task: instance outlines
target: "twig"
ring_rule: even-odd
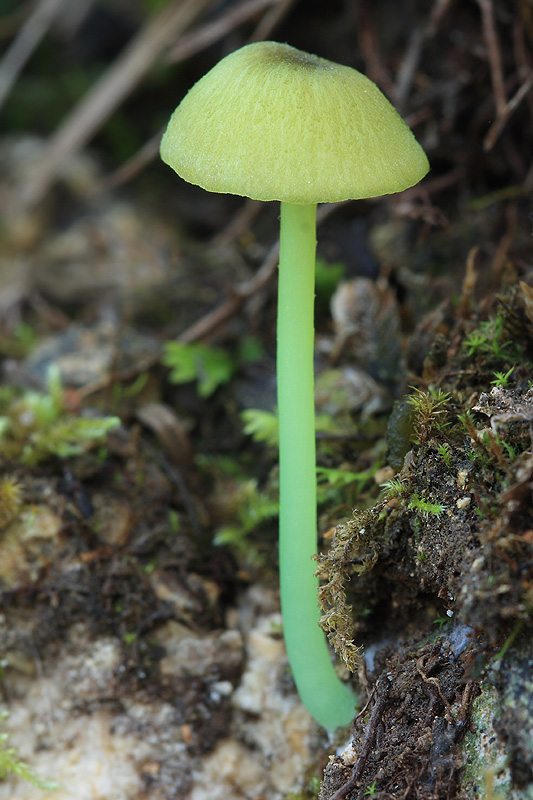
[[[22,26],[18,34],[7,50],[0,65],[0,107],[3,105],[24,66],[48,30],[61,5],[67,0],[41,0],[37,5],[32,13]]]
[[[379,87],[387,96],[392,96],[394,92],[394,86],[388,71],[383,63],[378,41],[375,35],[368,6],[362,2],[357,8],[357,15],[358,45],[366,66],[365,72]]]
[[[451,0],[436,0],[427,23],[424,27],[414,29],[410,36],[407,48],[397,73],[393,95],[395,105],[401,110],[406,101],[412,85],[415,73],[420,61],[425,42],[436,34],[441,23],[450,6]]]
[[[286,6],[291,5],[285,0],[252,0],[227,12],[215,21],[202,26],[197,30],[188,35],[182,36],[175,47],[168,53],[166,59],[168,63],[175,63],[186,59],[224,37],[236,27],[259,13],[263,10],[273,6],[279,6],[280,11],[284,11]],[[125,164],[98,183],[95,190],[96,193],[120,186],[137,176],[157,155],[162,132],[161,130],[142,145],[140,149]],[[33,204],[30,197],[30,204]]]
[[[427,36],[434,36],[437,31],[440,24],[447,13],[450,7],[452,0],[435,0],[433,8],[431,12],[427,30]]]
[[[495,100],[497,117],[499,118],[505,114],[507,103],[500,46],[494,19],[493,5],[492,0],[476,0],[481,10],[482,19],[483,33],[487,49]]]
[[[203,339],[236,314],[246,301],[266,286],[273,278],[277,269],[279,254],[279,239],[271,248],[261,266],[253,278],[233,288],[231,297],[180,334],[178,340],[189,343]],[[346,203],[336,203],[334,204],[325,204],[318,209],[317,216],[317,226],[334,211]]]
[[[362,744],[357,761],[353,768],[352,774],[348,780],[328,799],[331,800],[343,800],[350,791],[356,788],[371,751],[374,744],[377,732],[387,701],[391,686],[389,679],[385,676],[379,683],[376,689],[377,698],[370,717],[365,733],[365,737]]]
[[[516,239],[518,223],[517,216],[517,203],[506,204],[505,213],[506,229],[498,242],[490,267],[490,273],[495,285],[499,284],[509,259],[508,258],[509,251]]]
[[[280,4],[280,0],[248,0],[250,1],[231,9],[213,21],[202,26],[197,30],[181,38],[168,54],[167,59],[169,63],[175,63],[186,59],[221,39],[241,24],[270,6]]]
[[[278,2],[270,9],[263,16],[249,40],[251,42],[266,40],[274,29],[288,12],[295,0],[278,0]]]
[[[434,687],[445,709],[445,717],[450,724],[455,724],[456,721],[453,715],[452,706],[444,694],[441,686],[437,678],[428,674],[431,670],[431,667],[426,674],[423,668],[424,666],[424,656],[423,656],[417,660],[415,664],[417,672],[420,676],[426,685]],[[437,664],[438,666],[438,659],[436,659]]]
[[[22,0],[18,8],[14,9],[11,13],[7,13],[0,17],[0,41],[6,39],[12,39],[17,33],[26,20],[30,15],[34,6],[33,0]]]
[[[533,86],[533,70],[529,71],[515,95],[508,101],[506,92],[501,53],[496,26],[494,20],[493,0],[477,0],[482,16],[483,35],[486,44],[492,82],[496,112],[496,118],[490,127],[484,139],[483,145],[485,152],[490,151],[493,147],[510,116],[526,96]]]
[[[175,63],[186,59],[206,48],[224,37],[239,25],[256,15],[263,10],[272,7],[276,14],[274,19],[268,13],[262,18],[269,21],[270,28],[279,21],[279,17],[286,11],[293,0],[249,0],[251,1],[230,10],[214,21],[202,26],[197,30],[181,38],[173,49],[168,53],[167,58],[168,63]],[[162,130],[141,147],[139,151],[120,168],[101,182],[97,189],[99,191],[115,187],[124,183],[135,177],[140,172],[157,156]],[[260,28],[266,32],[266,28]]]
[[[526,79],[511,99],[507,103],[503,112],[490,127],[485,137],[483,144],[484,150],[487,152],[491,150],[511,115],[526,96],[533,86],[533,71],[532,69]]]
[[[65,159],[82,147],[95,133],[124,98],[130,93],[178,34],[191,24],[213,0],[175,0],[146,24],[110,67],[81,100],[53,136],[34,172],[33,178],[22,190],[19,202],[20,211],[30,208],[41,200],[55,180]]]
[[[253,278],[231,289],[231,297],[199,320],[180,334],[177,339],[183,342],[190,343],[204,339],[238,312],[248,299],[265,287],[274,276],[278,265],[279,245],[279,239],[271,248],[258,271]],[[126,381],[133,380],[139,373],[148,371],[160,361],[160,352],[145,358],[132,367],[106,375],[80,390],[80,396],[85,398],[107,387],[113,380]],[[318,209],[317,216],[317,226],[333,212],[350,201],[344,201],[339,203],[325,204]]]
[[[411,33],[406,51],[396,77],[393,97],[396,106],[401,110],[405,103],[409,93],[417,67],[421,57],[425,34],[423,30],[415,28]]]
[[[252,279],[241,284],[233,289],[231,297],[199,320],[179,335],[178,340],[189,343],[203,339],[236,314],[239,310],[250,297],[256,294],[267,285],[274,276],[278,265],[279,253],[279,240],[271,248],[261,266]]]
[[[462,283],[458,306],[458,311],[457,315],[459,319],[466,320],[471,316],[471,303],[474,293],[477,281],[476,259],[480,248],[477,245],[471,248],[467,256],[465,274]]]
[[[97,184],[94,190],[95,194],[113,189],[135,178],[158,154],[163,128],[153,136],[129,159],[117,169],[103,178]]]
[[[244,204],[236,213],[228,225],[217,233],[211,241],[212,246],[216,247],[226,245],[238,239],[249,227],[258,214],[261,208],[261,202],[247,198]]]
[[[70,41],[75,37],[80,34],[83,26],[89,17],[92,7],[98,0],[76,0],[76,3],[69,2],[55,21],[54,30],[62,37],[63,41]]]

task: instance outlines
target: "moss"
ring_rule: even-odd
[[[27,465],[35,465],[51,457],[67,458],[82,454],[98,443],[104,441],[109,431],[121,423],[117,417],[84,416],[69,410],[58,370],[49,371],[47,392],[40,392],[32,390],[20,391],[10,387],[3,387],[0,393],[0,441],[3,456],[9,460],[17,461]]]
[[[44,791],[52,791],[59,788],[59,784],[46,781],[37,775],[29,765],[19,759],[17,748],[6,747],[9,737],[8,733],[0,733],[0,782],[4,780],[8,775],[13,774]],[[7,716],[7,712],[0,712],[0,721],[4,720]]]
[[[391,681],[390,698],[395,696],[400,678],[391,666],[397,661],[414,677],[420,674],[420,654],[429,642],[441,647],[444,640],[452,641],[458,626],[468,626],[469,633],[459,650],[465,670],[455,689],[454,701],[462,718],[472,720],[463,743],[460,730],[430,711],[427,734],[421,731],[419,741],[427,748],[418,752],[420,775],[432,775],[433,784],[413,783],[411,797],[459,797],[464,800],[525,800],[533,784],[531,738],[532,697],[531,670],[532,652],[518,646],[531,640],[533,599],[531,564],[533,560],[531,488],[533,481],[531,427],[533,420],[533,371],[527,356],[517,365],[508,362],[518,354],[510,345],[510,320],[523,314],[519,291],[512,289],[487,312],[487,319],[502,321],[476,327],[484,334],[497,331],[491,345],[473,348],[470,333],[474,323],[457,320],[449,336],[448,360],[431,370],[431,381],[400,402],[404,414],[391,436],[401,435],[401,468],[385,485],[384,497],[370,509],[357,512],[336,530],[328,553],[320,559],[325,582],[320,595],[324,611],[323,624],[338,652],[353,670],[364,644],[367,648],[365,666],[375,687],[385,673]],[[387,721],[379,748],[391,754],[380,763],[380,776],[387,767],[396,780],[399,771],[391,768],[403,745]],[[393,706],[398,718],[397,728],[409,742],[416,728],[415,718]],[[521,354],[533,350],[533,332],[522,318]],[[424,691],[441,683],[437,673],[425,670]],[[397,784],[377,781],[379,792],[392,792]],[[490,384],[495,371],[500,369],[506,380]],[[414,680],[399,700],[404,703],[413,693]],[[364,779],[371,785],[375,775],[369,770]],[[481,694],[472,688],[481,679]],[[362,797],[359,787],[349,798]]]

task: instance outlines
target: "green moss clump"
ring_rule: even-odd
[[[4,456],[8,459],[32,466],[52,457],[66,458],[83,454],[95,444],[103,441],[109,431],[121,424],[118,417],[110,417],[82,416],[68,410],[65,401],[65,396],[58,370],[49,370],[47,393],[30,390],[21,392],[11,387],[3,387],[0,391],[0,442]]]

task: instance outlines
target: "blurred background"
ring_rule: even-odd
[[[437,0],[433,3],[403,2],[298,2],[294,0],[235,2],[93,1],[2,2],[0,19],[3,56],[0,68],[1,150],[2,286],[13,279],[13,257],[17,259],[15,287],[25,280],[52,304],[58,294],[91,313],[68,263],[68,248],[82,247],[83,229],[105,216],[100,235],[120,238],[118,214],[126,215],[130,225],[123,247],[148,249],[135,267],[111,252],[114,243],[102,240],[106,264],[84,252],[85,276],[112,285],[145,280],[153,301],[166,292],[181,267],[169,264],[185,241],[207,242],[218,236],[239,252],[221,279],[229,286],[257,266],[276,231],[274,203],[259,208],[238,198],[208,195],[176,178],[158,159],[158,140],[171,113],[191,85],[224,55],[250,41],[272,38],[357,68],[373,79],[403,115],[429,156],[432,171],[423,184],[398,198],[349,205],[334,212],[319,236],[321,254],[328,262],[342,260],[349,275],[371,278],[390,272],[398,292],[408,291],[405,267],[422,281],[431,276],[431,287],[463,264],[470,246],[480,245],[481,255],[498,272],[505,264],[505,244],[515,226],[528,237],[527,198],[531,188],[531,62],[532,10],[530,1],[505,2]],[[401,264],[396,246],[387,248],[386,236],[395,236],[389,224],[381,237],[374,223],[401,219],[412,240],[424,239],[425,247],[411,255],[409,265]],[[185,290],[167,323],[177,332],[191,323],[203,305],[197,291],[193,303]],[[22,311],[12,286],[1,297],[4,322]],[[203,293],[222,286],[210,275]],[[131,283],[128,290],[132,314],[136,293]]]

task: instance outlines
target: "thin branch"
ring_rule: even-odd
[[[490,127],[485,137],[483,144],[484,150],[487,152],[491,150],[513,112],[527,95],[533,86],[533,71],[532,69],[526,79],[506,105],[505,108]]]
[[[260,268],[253,278],[233,288],[231,296],[217,307],[209,312],[203,317],[179,335],[177,340],[188,343],[204,339],[236,314],[249,298],[261,291],[274,277],[278,265],[279,255],[279,240],[270,249]]]
[[[174,47],[167,55],[167,63],[174,63],[185,60],[223,38],[239,25],[251,18],[263,10],[272,6],[287,7],[287,0],[250,0],[250,1],[230,10],[214,21],[206,24],[187,35],[182,36]],[[121,185],[135,177],[157,156],[160,141],[163,131],[160,131],[150,139],[125,164],[99,183],[96,191],[106,190]]]
[[[17,9],[0,17],[0,41],[6,39],[11,40],[18,32],[25,21],[31,14],[33,10],[34,4],[33,0],[23,0]]]
[[[425,27],[415,28],[411,33],[405,53],[397,73],[394,89],[392,96],[397,107],[401,109],[406,102],[413,83],[415,74],[421,59],[424,45],[427,40],[435,36],[442,21],[449,9],[451,0],[436,0],[427,23]]]
[[[271,33],[274,29],[288,12],[293,4],[295,0],[278,0],[278,2],[269,10],[263,16],[249,40],[251,43],[268,39]]]
[[[270,249],[260,268],[251,279],[238,285],[232,289],[231,296],[217,307],[208,313],[178,336],[179,341],[188,343],[204,339],[236,314],[249,298],[261,291],[275,276],[279,258],[279,239]],[[350,200],[341,203],[327,204],[320,206],[317,213],[317,227],[321,224],[328,216]]]
[[[105,192],[120,186],[136,177],[143,169],[155,159],[159,151],[160,143],[164,128],[161,129],[141,146],[142,147],[129,159],[117,169],[100,180],[95,187],[94,194]]]
[[[502,63],[501,52],[494,17],[494,13],[492,0],[476,0],[481,9],[483,32],[487,50],[495,99],[497,117],[499,118],[504,115],[507,103]]]
[[[431,37],[435,35],[442,21],[449,10],[452,0],[436,0],[430,15],[430,18],[427,29],[427,35]]]
[[[490,151],[494,145],[512,113],[527,95],[533,86],[533,70],[531,70],[513,97],[508,102],[506,92],[501,53],[494,17],[493,0],[477,0],[482,16],[483,35],[487,49],[496,110],[496,118],[490,127],[485,137],[483,144],[485,152]]]
[[[223,246],[238,239],[244,232],[248,230],[251,224],[261,209],[262,202],[246,198],[245,203],[235,215],[227,226],[218,232],[213,238],[211,242],[212,246]]]
[[[36,165],[33,178],[22,190],[19,202],[20,210],[31,208],[40,201],[57,178],[64,160],[85,145],[115,109],[131,92],[174,39],[198,17],[213,0],[175,0],[144,26],[122,53],[82,99],[52,137],[40,162]]]
[[[265,287],[275,276],[279,258],[279,239],[271,248],[259,269],[253,278],[236,286],[231,290],[231,297],[216,308],[208,313],[177,337],[179,341],[190,343],[204,339],[235,315],[245,303],[249,299]],[[80,390],[80,395],[84,398],[104,389],[114,381],[126,381],[133,380],[139,373],[147,371],[160,362],[160,352],[145,358],[139,363],[127,369],[108,374]],[[339,203],[325,204],[319,207],[317,213],[317,227],[336,210],[351,201],[344,201]]]
[[[422,53],[422,49],[426,32],[416,27],[411,33],[406,51],[402,60],[401,66],[397,73],[393,96],[395,105],[401,110],[406,101],[413,82],[416,70],[418,67]]]
[[[202,26],[197,30],[181,38],[168,54],[167,59],[169,63],[175,63],[186,59],[218,41],[240,25],[270,6],[279,4],[281,0],[251,0],[235,8],[232,8],[215,20]]]
[[[370,79],[374,81],[377,85],[387,96],[391,97],[394,92],[394,87],[393,82],[383,62],[378,40],[375,34],[369,7],[363,3],[357,5],[357,42],[362,56],[365,63],[365,72]]]
[[[384,676],[380,681],[376,689],[376,701],[372,710],[369,721],[366,728],[364,739],[362,743],[358,758],[353,768],[352,775],[328,800],[344,800],[348,793],[356,788],[374,744],[383,713],[386,707],[391,686],[389,679]]]
[[[459,319],[466,320],[471,317],[472,311],[472,301],[477,281],[478,274],[476,268],[476,259],[480,249],[479,246],[473,246],[470,250],[467,256],[465,274],[462,283],[459,301],[457,308],[459,310],[457,315]]]
[[[21,28],[18,34],[9,47],[4,56],[0,65],[0,107],[3,105],[23,68],[50,27],[60,7],[64,4],[67,0],[41,0]]]

